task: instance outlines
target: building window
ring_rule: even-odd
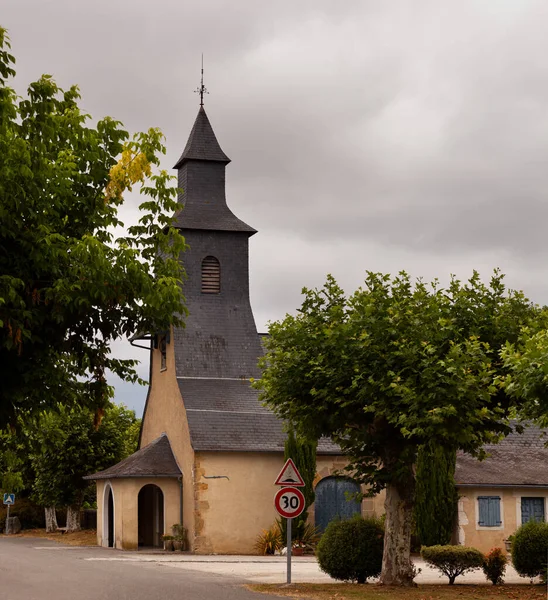
[[[479,514],[478,525],[484,527],[498,527],[502,525],[500,505],[500,496],[478,496],[478,510]]]
[[[521,516],[522,524],[532,521],[545,522],[545,502],[544,497],[521,497]]]
[[[161,363],[160,367],[162,371],[167,369],[167,342],[168,344],[167,334],[163,333],[156,336],[156,346],[160,352],[161,359]]]
[[[201,292],[205,294],[220,294],[220,264],[217,258],[208,255],[202,262]]]

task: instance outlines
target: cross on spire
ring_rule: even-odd
[[[200,105],[202,108],[204,103],[203,100],[204,94],[209,94],[209,93],[204,85],[203,80],[204,69],[203,66],[203,54],[202,52],[201,69],[201,83],[199,87],[195,90],[195,93],[199,93],[200,95]]]

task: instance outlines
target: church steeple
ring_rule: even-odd
[[[175,216],[175,225],[183,230],[190,229],[242,232],[252,236],[256,230],[237,218],[227,206],[225,194],[225,169],[230,160],[220,147],[204,108],[201,105],[183,153],[174,168],[178,169],[178,184],[182,191],[178,199],[183,208]]]
[[[183,153],[174,168],[178,169],[182,167],[185,162],[192,159],[197,160],[213,161],[227,164],[231,161],[222,150],[217,140],[204,108],[201,106]]]

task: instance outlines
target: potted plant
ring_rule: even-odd
[[[307,551],[313,551],[320,537],[320,532],[319,528],[310,523],[307,522],[296,528],[296,533],[292,545],[292,553],[296,556],[302,556]]]
[[[172,527],[173,535],[173,539],[174,549],[177,551],[186,550],[187,548],[186,537],[187,539],[187,531],[185,527],[181,524],[174,524]]]
[[[173,551],[174,549],[174,536],[170,535],[163,535],[162,538],[163,538],[164,546],[164,550],[169,551]]]

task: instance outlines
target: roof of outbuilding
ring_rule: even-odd
[[[178,378],[179,388],[185,404],[193,449],[200,451],[283,452],[286,435],[283,428],[283,422],[258,401],[259,392],[251,387],[248,380],[184,378]],[[318,454],[341,454],[339,447],[328,439],[320,439],[317,450]]]
[[[547,432],[529,423],[523,433],[519,434],[515,430],[498,444],[484,446],[489,456],[482,462],[467,454],[458,454],[457,459],[455,478],[457,485],[470,486],[531,486],[548,487],[548,449],[544,445],[548,441]]]
[[[229,163],[230,159],[222,150],[218,142],[204,108],[201,106],[184,150],[180,158],[174,168],[178,168],[187,160],[202,160]]]
[[[91,480],[121,478],[164,477],[180,477],[182,473],[179,468],[173,454],[169,440],[165,433],[146,446],[115,465],[103,471],[84,477],[84,479]]]

